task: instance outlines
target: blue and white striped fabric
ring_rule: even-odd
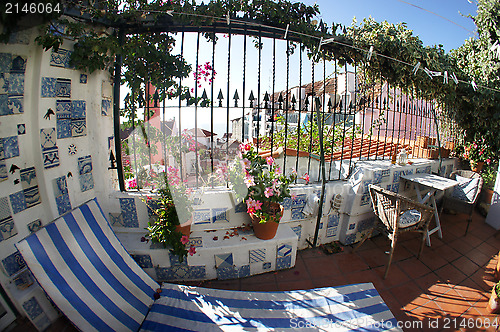
[[[41,286],[63,313],[82,331],[138,331],[153,302],[153,295],[159,285],[146,274],[127,253],[112,230],[95,198],[94,199],[56,220],[39,231],[18,243],[17,247]]]
[[[297,291],[277,292],[254,292],[232,291],[168,284],[163,286],[160,300],[156,301],[142,326],[140,331],[245,331],[296,330],[307,329],[339,331],[401,331],[397,326],[396,320],[371,283]]]

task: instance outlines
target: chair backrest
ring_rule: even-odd
[[[82,331],[138,331],[153,302],[153,295],[159,285],[146,274],[130,256],[121,244],[108,223],[96,199],[93,199],[59,218],[45,227],[21,241],[16,245],[41,287],[65,315]]]
[[[477,200],[482,189],[482,186],[484,181],[480,174],[470,170],[455,170],[450,174],[450,178],[455,180],[457,175],[458,175],[465,178],[474,179],[479,179],[477,189],[472,199],[467,203],[471,204],[475,204]]]

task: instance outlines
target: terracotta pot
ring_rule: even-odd
[[[470,163],[471,170],[477,173],[481,172],[482,168],[484,164],[484,162],[475,162],[471,160]]]
[[[500,313],[500,299],[497,295],[495,289],[496,284],[495,286],[493,286],[488,304],[488,310],[491,312],[489,313],[495,314]]]
[[[500,280],[500,253],[499,251],[497,258],[497,263],[494,274],[497,281]]]
[[[257,238],[264,240],[268,240],[274,238],[276,234],[279,224],[280,219],[283,215],[284,207],[276,203],[271,203],[271,208],[277,215],[279,212],[279,217],[277,216],[273,217],[268,221],[264,223],[260,223],[260,219],[254,215],[250,215],[252,222],[254,232]]]
[[[190,235],[192,222],[192,218],[184,223],[179,225],[176,225],[176,230],[184,235],[189,237]]]
[[[482,200],[487,204],[491,204],[492,198],[494,191],[490,189],[485,188],[483,187],[481,191],[482,196]]]

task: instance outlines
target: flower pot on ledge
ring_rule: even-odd
[[[274,213],[274,216],[271,217],[271,220],[266,221],[268,222],[261,223],[261,218],[258,217],[252,214],[250,216],[252,220],[253,229],[256,237],[260,239],[265,240],[273,239],[276,235],[280,220],[283,215],[284,207],[277,203],[271,202],[271,209]]]
[[[189,220],[182,224],[178,225],[175,226],[177,231],[183,234],[184,235],[189,237],[191,232],[192,219]]]
[[[480,161],[481,162],[477,162],[470,160],[470,166],[471,170],[477,173],[481,172],[482,168],[484,164],[484,162]]]

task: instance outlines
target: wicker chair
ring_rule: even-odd
[[[382,223],[377,223],[363,238],[353,251],[356,251],[373,232],[379,226],[383,232],[387,234],[391,241],[391,247],[389,259],[384,275],[384,279],[386,278],[393,258],[393,255],[397,241],[398,235],[403,232],[417,232],[422,234],[422,240],[418,256],[420,257],[424,244],[429,225],[434,213],[432,208],[400,195],[373,185],[369,185],[370,192],[374,213]]]
[[[477,173],[472,171],[466,170],[457,170],[451,173],[450,177],[455,180],[457,175],[465,178],[474,179],[479,179],[477,186],[476,192],[470,200],[466,198],[460,198],[453,196],[453,194],[444,196],[441,211],[441,213],[443,209],[451,210],[460,213],[468,214],[469,216],[465,234],[467,234],[470,224],[472,220],[472,216],[474,208],[477,203],[479,195],[481,191],[483,183],[482,177]]]

